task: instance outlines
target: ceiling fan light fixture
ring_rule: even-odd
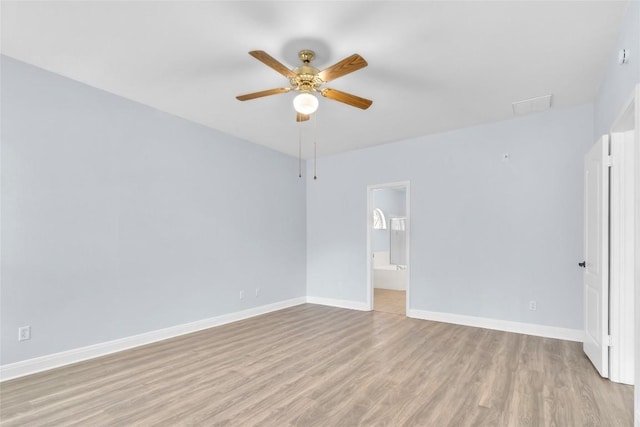
[[[297,95],[293,100],[293,104],[296,111],[302,114],[308,115],[313,113],[317,110],[319,102],[316,97],[309,93],[304,92]]]

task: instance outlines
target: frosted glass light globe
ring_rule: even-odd
[[[308,115],[313,113],[317,110],[319,102],[317,98],[309,93],[301,93],[293,99],[293,104],[296,111],[302,114]]]

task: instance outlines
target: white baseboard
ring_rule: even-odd
[[[307,296],[306,301],[308,303],[349,309],[363,311],[370,311],[370,309],[366,303],[357,301],[336,299],[328,298]]]
[[[463,315],[457,314],[410,309],[407,317],[462,325],[517,333],[572,341],[583,342],[583,331],[579,330],[542,325],[486,318]]]
[[[306,303],[307,299],[302,297],[287,300],[214,317],[128,337],[48,355],[0,366],[0,381],[4,381],[43,371],[125,350],[163,340],[256,316]]]
[[[370,311],[366,303],[357,301],[308,296],[296,298],[210,318],[119,339],[0,366],[0,381],[4,381],[90,359],[213,327],[218,326],[305,303],[315,304],[362,311]],[[504,331],[581,342],[583,338],[583,331],[548,326],[453,314],[410,309],[408,317]],[[635,419],[640,420],[639,413]]]

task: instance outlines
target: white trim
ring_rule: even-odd
[[[634,145],[633,130],[622,129],[611,134],[611,152],[615,164],[611,167],[610,193],[610,305],[609,332],[614,341],[610,349],[610,360],[609,379],[616,382],[634,385],[634,294],[633,280],[634,272],[634,250],[633,246],[634,220],[634,159],[633,155]]]
[[[542,325],[495,319],[448,313],[427,311],[415,309],[410,309],[408,317],[468,326],[536,336],[582,342],[584,334],[582,330],[564,328]]]
[[[306,303],[307,299],[303,297],[291,299],[244,310],[167,328],[148,332],[115,340],[74,349],[0,366],[0,382],[94,358],[171,338],[257,316],[290,307]]]
[[[308,303],[329,306],[340,308],[363,311],[371,311],[367,303],[358,301],[348,300],[344,300],[329,298],[319,297],[307,296],[306,301]]]
[[[411,186],[409,181],[406,181],[406,185],[405,200],[406,204],[405,209],[405,214],[407,218],[406,225],[406,258],[407,262],[406,267],[406,290],[405,313],[407,316],[411,307],[410,301],[411,291],[410,293],[411,283],[411,233],[412,226],[411,211]]]
[[[635,352],[634,356],[635,374],[634,400],[635,416],[635,423],[636,427],[640,427],[640,326],[635,329]],[[640,184],[640,84],[637,84],[635,88],[634,102],[635,110],[635,117],[634,121],[635,131],[635,182]],[[635,295],[635,325],[640,325],[640,256],[635,256],[635,275],[634,279]],[[637,255],[640,255],[640,185],[636,185],[635,192],[635,239],[634,250]]]
[[[371,217],[371,213],[373,210],[373,201],[372,186],[367,186],[367,206],[366,239],[366,248],[365,246],[366,254],[366,302],[367,310],[372,312],[373,308],[373,262],[372,258],[373,254],[372,247],[372,232],[373,222]]]

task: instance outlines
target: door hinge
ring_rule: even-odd
[[[614,345],[613,337],[612,335],[607,335],[606,344],[606,345],[610,347]]]
[[[607,155],[606,160],[605,158],[605,163],[607,167],[612,167],[613,165],[613,159],[612,155]]]

